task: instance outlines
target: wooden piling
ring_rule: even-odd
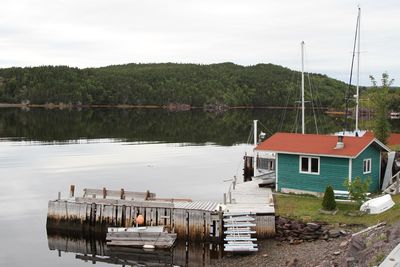
[[[213,234],[215,240],[215,230],[211,233],[210,229],[213,224],[214,217],[222,218],[222,211],[217,212],[206,210],[175,208],[164,203],[158,203],[161,207],[157,207],[157,203],[149,200],[148,206],[135,206],[134,203],[144,203],[122,200],[113,202],[99,198],[95,198],[87,199],[83,202],[79,202],[80,198],[75,201],[65,201],[61,200],[49,201],[47,227],[53,229],[76,230],[86,229],[84,231],[104,231],[108,227],[129,227],[134,226],[137,216],[140,214],[144,216],[144,226],[152,226],[163,225],[168,229],[177,233],[179,239],[189,240],[206,241],[211,240]],[[218,221],[214,222],[216,230],[223,230],[219,224],[223,222],[220,218]],[[217,236],[223,236],[220,232]]]
[[[106,199],[107,195],[107,191],[105,187],[103,187],[103,192],[102,196],[103,194],[103,199]]]
[[[73,198],[74,196],[75,189],[75,185],[70,185],[70,198]]]

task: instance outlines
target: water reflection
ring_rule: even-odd
[[[183,112],[171,112],[161,109],[115,109],[49,110],[38,108],[29,111],[13,108],[2,108],[0,112],[0,138],[5,137],[10,139],[47,142],[51,143],[58,142],[71,142],[71,140],[112,138],[133,142],[156,142],[204,144],[210,142],[222,145],[229,145],[247,142],[253,119],[258,119],[260,123],[260,129],[270,135],[278,131],[295,132],[300,130],[300,123],[299,112],[295,110],[263,109],[246,109],[232,110],[222,113],[211,113],[200,110],[194,110]],[[319,110],[316,117],[319,131],[327,133],[336,131],[341,129],[341,119],[329,117]],[[307,110],[306,121],[307,132],[316,132],[315,121],[311,110]]]
[[[65,233],[48,232],[47,236],[48,242],[48,246],[51,251],[57,251],[59,257],[63,257],[63,253],[73,253],[77,261],[85,262],[93,264],[101,263],[125,266],[210,266],[213,261],[222,257],[222,251],[220,244],[202,243],[190,243],[180,240],[176,244],[171,250],[146,250],[137,248],[119,247],[115,247],[107,246],[104,240],[104,237],[98,238],[94,236],[85,236],[69,235]]]

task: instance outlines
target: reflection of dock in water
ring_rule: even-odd
[[[222,257],[222,250],[219,244],[209,243],[195,243],[180,241],[177,242],[173,249],[169,250],[147,250],[135,248],[121,247],[108,247],[104,240],[74,236],[74,237],[63,234],[48,233],[48,245],[50,250],[57,250],[61,257],[63,252],[70,253],[76,253],[75,259],[95,263],[103,263],[126,266],[169,266],[173,265],[184,266],[208,266],[212,264],[212,260]]]

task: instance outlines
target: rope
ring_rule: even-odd
[[[311,99],[311,104],[313,113],[314,121],[315,125],[316,133],[319,134],[317,121],[316,116],[315,110],[314,107],[314,101],[313,97],[312,88],[310,80],[310,76],[308,72],[307,76],[308,78],[309,88]]]
[[[275,134],[267,128],[260,120],[259,123],[262,127],[265,127],[263,128],[271,134],[271,135]]]
[[[360,19],[360,13],[358,13],[355,32],[353,48],[351,65],[351,69],[350,74],[348,88],[345,94],[345,112],[344,117],[345,115],[344,121],[344,125],[343,130],[346,131],[347,129],[347,117],[349,102],[350,97],[349,96],[351,88],[352,80],[353,69],[354,63],[355,54],[357,39],[358,31],[358,27]]]
[[[314,121],[316,131],[317,135],[319,132],[318,130],[318,126],[316,116],[314,105],[314,99],[312,89],[311,81],[310,76],[310,72],[307,72],[308,83],[309,85],[309,89],[311,100],[311,104],[312,110]],[[307,50],[305,48],[304,56],[306,62],[308,57],[307,54]]]

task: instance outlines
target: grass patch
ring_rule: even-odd
[[[322,206],[322,198],[318,198],[305,196],[284,195],[280,194],[278,195],[274,195],[276,206],[276,215],[301,220],[307,222],[315,221],[324,222],[331,224],[339,223],[352,224],[362,224],[368,226],[376,224],[385,220],[389,224],[399,220],[400,216],[400,195],[392,196],[393,201],[395,202],[395,206],[383,213],[374,215],[350,216],[350,214],[357,210],[356,203],[341,202],[337,202],[338,213],[335,215],[328,215],[322,214],[318,211]]]

